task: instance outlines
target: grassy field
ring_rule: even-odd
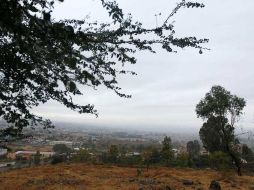
[[[254,176],[247,176],[237,177],[233,172],[223,173],[211,170],[178,169],[172,168],[153,168],[148,171],[144,169],[141,176],[137,177],[136,168],[129,168],[112,166],[98,166],[82,164],[72,164],[66,165],[47,166],[42,166],[17,170],[14,170],[7,172],[0,173],[0,190],[41,190],[45,189],[50,190],[113,190],[117,189],[122,190],[160,190],[175,189],[179,190],[208,189],[211,180],[219,180],[223,190],[232,190],[236,189],[241,190],[248,190],[251,185],[254,185]],[[195,184],[187,186],[183,184],[183,180],[192,180]]]

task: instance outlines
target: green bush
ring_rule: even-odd
[[[231,164],[231,160],[229,156],[225,153],[220,151],[218,151],[211,153],[209,156],[210,166],[213,168],[217,169],[222,170],[230,168]]]
[[[85,162],[90,161],[91,157],[91,156],[87,150],[83,149],[82,149],[78,151],[76,155],[73,156],[72,160],[75,162]]]
[[[66,161],[66,157],[67,156],[63,155],[56,154],[52,156],[51,160],[51,164],[55,165],[56,164],[61,163]]]

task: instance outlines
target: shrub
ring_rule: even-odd
[[[221,170],[225,169],[230,168],[231,162],[231,160],[229,156],[225,153],[220,151],[216,151],[209,155],[210,166],[217,169]]]
[[[54,154],[56,155],[53,155],[51,159],[52,159],[51,162],[51,164],[54,164],[52,165],[56,164],[61,163],[66,161],[66,156],[64,155]]]

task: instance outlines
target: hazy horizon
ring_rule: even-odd
[[[131,99],[121,98],[109,90],[102,88],[97,90],[82,88],[85,95],[74,98],[77,103],[84,104],[94,104],[99,113],[98,119],[92,115],[81,115],[65,108],[58,103],[51,101],[34,109],[34,112],[53,121],[80,123],[85,125],[108,126],[123,128],[133,128],[137,127],[156,130],[166,130],[170,128],[181,130],[198,130],[202,124],[202,120],[196,117],[195,106],[205,95],[213,85],[222,85],[233,94],[237,95],[246,99],[247,103],[243,116],[238,125],[249,130],[254,129],[254,66],[253,62],[254,36],[254,25],[252,24],[254,16],[254,1],[247,0],[243,3],[239,0],[214,1],[202,0],[206,7],[202,9],[181,9],[174,18],[177,36],[195,36],[199,38],[207,38],[211,41],[204,46],[212,49],[200,55],[196,49],[187,48],[171,54],[159,49],[155,55],[147,52],[137,53],[138,63],[127,67],[138,73],[138,76],[123,76],[119,77],[122,92],[133,95]],[[170,1],[164,0],[152,1],[116,0],[125,13],[131,13],[134,19],[143,22],[145,27],[156,27],[155,14],[162,13],[158,18],[158,25],[163,21],[179,1]],[[99,1],[89,0],[85,1],[79,0],[67,0],[63,3],[57,4],[53,15],[55,19],[74,18],[85,18],[88,14],[91,21],[96,20],[100,22],[105,22],[107,17],[106,11],[102,7]]]

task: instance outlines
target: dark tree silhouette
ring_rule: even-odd
[[[234,163],[237,168],[238,175],[242,175],[241,172],[241,166],[242,164],[240,154],[236,151],[236,147],[239,142],[234,132],[235,128],[235,124],[242,113],[242,111],[246,104],[245,100],[236,96],[232,94],[224,88],[220,86],[213,86],[210,92],[206,94],[204,99],[203,99],[197,104],[196,109],[197,116],[207,120],[203,125],[200,131],[200,137],[206,149],[211,152],[218,151],[222,151],[228,154],[232,159]]]
[[[39,124],[47,128],[53,126],[50,120],[45,119],[32,113],[30,109],[50,100],[54,100],[62,104],[68,108],[81,113],[88,113],[98,115],[93,105],[80,105],[73,102],[72,97],[76,95],[83,95],[78,86],[86,86],[91,88],[95,88],[102,85],[113,91],[119,96],[129,98],[130,96],[123,93],[118,85],[117,76],[120,74],[135,74],[134,72],[124,70],[121,66],[136,63],[135,52],[147,50],[154,54],[153,45],[159,45],[168,52],[176,52],[175,47],[182,48],[188,47],[197,48],[201,54],[203,49],[202,44],[209,41],[206,39],[198,39],[195,37],[187,37],[179,38],[175,37],[174,22],[170,23],[170,19],[182,7],[190,8],[197,7],[203,7],[203,4],[189,2],[182,0],[172,12],[161,26],[154,28],[144,28],[140,22],[134,22],[130,14],[125,15],[116,2],[101,0],[102,5],[106,10],[113,22],[109,23],[105,23],[89,22],[86,20],[69,19],[57,21],[51,17],[55,2],[64,0],[0,0],[0,112],[0,117],[8,123],[8,128],[2,131],[2,135],[21,135],[24,127],[31,126],[35,126]]]
[[[194,158],[198,158],[200,155],[200,145],[198,141],[199,140],[193,140],[195,141],[191,141],[187,142],[187,151],[189,155],[189,158],[193,159]]]
[[[200,137],[203,143],[204,148],[206,148],[210,152],[221,151],[225,151],[226,149],[225,137],[229,142],[234,142],[235,139],[234,128],[230,126],[232,125],[227,125],[227,121],[228,121],[225,117],[222,121],[222,119],[218,117],[210,117],[203,125],[199,132]],[[224,128],[225,134],[228,136],[224,137],[223,138],[223,134],[221,132],[222,128],[221,126],[225,127]],[[221,124],[222,122],[223,124],[222,126]]]
[[[162,148],[161,152],[162,162],[163,160],[166,164],[168,166],[170,162],[173,158],[174,154],[173,156],[172,146],[172,142],[170,137],[165,136],[163,141],[162,142]]]
[[[53,149],[54,152],[58,154],[69,154],[71,151],[71,149],[64,144],[55,144],[52,149]]]

